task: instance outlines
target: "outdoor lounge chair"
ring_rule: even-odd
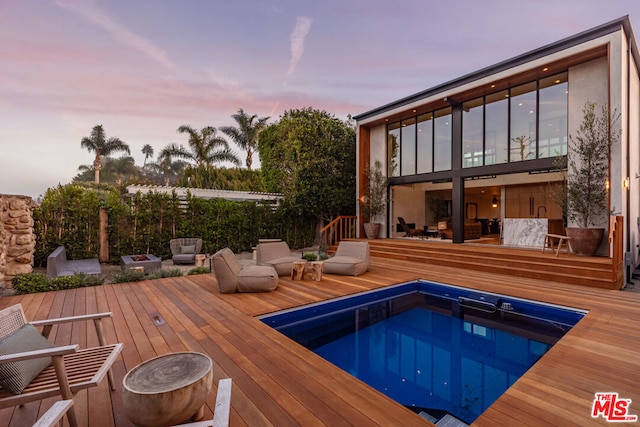
[[[230,403],[231,399],[232,383],[232,378],[225,378],[219,380],[213,419],[211,420],[182,424],[175,427],[227,427],[229,423]]]
[[[398,217],[398,220],[402,228],[405,233],[404,237],[412,237],[423,236],[424,234],[423,230],[421,229],[410,228],[405,221],[403,217]]]
[[[279,242],[260,243],[256,248],[256,259],[257,265],[265,265],[274,267],[279,276],[287,276],[291,274],[292,266],[292,262],[302,261],[301,257],[292,256],[290,248],[286,242],[281,241]]]
[[[122,350],[123,343],[106,345],[103,333],[101,318],[110,317],[112,313],[102,313],[55,319],[49,319],[27,323],[21,304],[17,304],[0,311],[0,409],[10,407],[61,395],[62,399],[69,400],[80,390],[96,386],[107,376],[112,390],[114,389],[114,383],[110,368]],[[53,326],[59,324],[78,320],[93,320],[100,346],[86,349],[79,349],[79,345],[54,346],[47,338]],[[77,420],[73,407],[69,407],[66,412],[71,427],[77,426]],[[43,326],[42,334],[35,328]]]
[[[170,240],[170,247],[172,254],[172,260],[174,264],[195,264],[195,255],[201,251],[202,247],[202,239],[196,238],[179,238]]]
[[[253,265],[242,267],[236,258],[233,252],[228,248],[224,248],[213,255],[213,272],[217,280],[221,293],[250,292],[262,292],[274,290],[278,284],[278,275],[275,269],[270,266],[257,266]]]
[[[368,242],[342,241],[339,244],[334,256],[324,261],[323,268],[323,273],[333,274],[357,276],[362,274],[368,270],[370,261],[370,247]]]

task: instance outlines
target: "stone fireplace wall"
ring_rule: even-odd
[[[0,288],[12,288],[11,279],[18,274],[32,272],[33,258],[35,247],[36,238],[34,231],[33,209],[35,204],[31,197],[25,196],[0,194]]]

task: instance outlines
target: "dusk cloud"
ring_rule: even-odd
[[[296,24],[290,36],[291,50],[291,57],[288,71],[286,75],[285,86],[288,78],[294,74],[298,63],[304,52],[305,40],[311,28],[313,20],[308,17],[303,16],[297,18]]]
[[[170,59],[165,51],[157,47],[151,42],[129,30],[113,20],[99,9],[88,3],[72,2],[68,2],[61,0],[56,0],[54,4],[80,16],[106,31],[115,39],[124,45],[139,52],[168,69],[172,70],[176,68],[176,64]]]

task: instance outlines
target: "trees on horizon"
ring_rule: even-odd
[[[93,164],[94,174],[94,182],[99,184],[100,176],[100,171],[102,167],[102,158],[117,152],[124,152],[130,155],[130,150],[128,144],[116,137],[112,137],[107,139],[102,125],[96,125],[93,128],[89,137],[84,137],[81,141],[81,147],[86,149],[90,152],[96,153]]]
[[[263,117],[259,118],[256,114],[249,116],[241,107],[237,113],[231,116],[236,122],[238,126],[223,126],[218,129],[231,138],[239,147],[247,152],[247,156],[245,162],[247,169],[251,170],[252,162],[253,153],[257,150],[258,142],[258,138],[261,131],[266,127],[269,117]]]

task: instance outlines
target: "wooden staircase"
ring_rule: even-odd
[[[605,257],[580,257],[561,252],[557,258],[551,251],[540,252],[542,250],[512,248],[490,245],[468,244],[452,244],[443,242],[420,240],[384,239],[369,240],[372,256],[433,265],[435,269],[440,265],[450,267],[522,277],[608,289],[619,289],[613,267],[613,259]]]

